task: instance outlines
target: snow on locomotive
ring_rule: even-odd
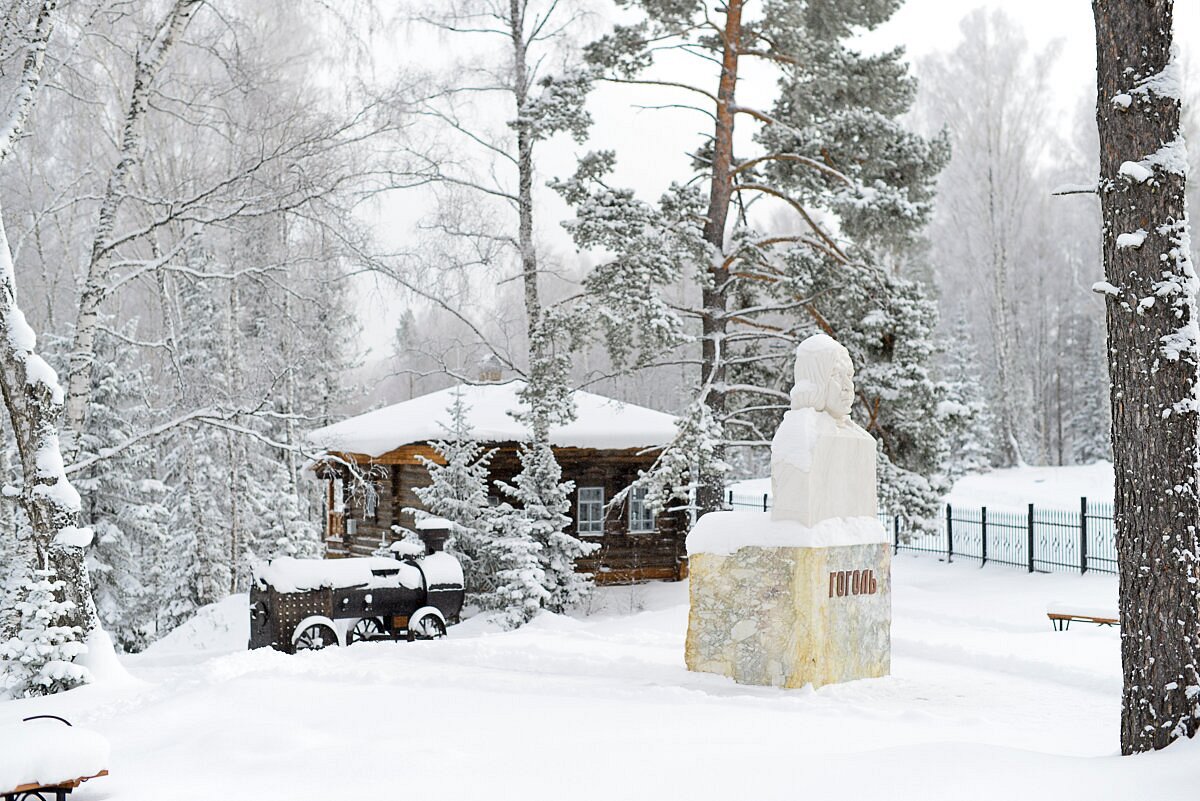
[[[320,560],[280,557],[256,569],[250,593],[250,649],[269,646],[291,653],[368,640],[431,639],[445,636],[449,624],[457,623],[464,599],[463,572],[458,560],[441,549],[449,532],[447,527],[426,523],[419,532],[425,548],[402,542],[393,543],[390,556]]]

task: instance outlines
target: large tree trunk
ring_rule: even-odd
[[[62,409],[62,391],[53,370],[35,352],[35,337],[17,303],[15,281],[10,251],[0,213],[0,391],[9,414],[21,464],[22,482],[20,501],[28,520],[32,537],[34,569],[54,569],[57,579],[64,581],[63,599],[75,604],[56,624],[79,627],[85,634],[96,625],[96,614],[83,552],[88,537],[77,527],[81,501],[65,475],[59,449],[57,421]]]
[[[709,205],[703,238],[709,243],[712,262],[709,269],[709,280],[702,290],[702,345],[700,381],[707,390],[705,402],[715,422],[722,424],[726,415],[726,343],[729,272],[724,263],[725,230],[733,189],[733,140],[736,109],[735,104],[739,51],[742,34],[742,0],[732,0],[726,5],[722,70],[718,88]],[[696,502],[699,514],[724,508],[723,475],[719,472],[702,466]],[[724,462],[725,446],[719,443],[713,453],[714,462]]]
[[[32,554],[36,568],[55,570],[57,578],[64,581],[63,597],[75,605],[55,623],[80,628],[85,634],[96,625],[96,613],[83,554],[86,536],[77,527],[81,500],[67,479],[60,454],[57,421],[62,409],[63,396],[55,373],[37,353],[34,333],[17,303],[15,272],[0,210],[0,388],[15,437],[22,472],[21,505],[28,518],[32,536]],[[9,100],[11,108],[8,119],[0,126],[0,164],[10,159],[36,101],[44,64],[45,52],[53,30],[57,0],[45,0],[30,5],[31,26],[28,32],[6,27],[3,38],[15,35],[24,37],[25,56],[19,83]],[[9,23],[15,23],[22,9],[13,3]]]
[[[1189,259],[1184,170],[1170,160],[1146,159],[1154,153],[1183,153],[1179,136],[1180,100],[1170,78],[1173,0],[1094,0],[1098,62],[1097,116],[1101,147],[1100,189],[1104,227],[1103,250],[1108,293],[1107,316],[1112,388],[1112,426],[1116,484],[1115,509],[1120,580],[1120,610],[1124,680],[1121,732],[1123,754],[1161,748],[1196,731],[1200,654],[1200,617],[1197,560],[1200,556],[1196,527],[1200,519],[1197,491],[1197,362],[1196,277]]]

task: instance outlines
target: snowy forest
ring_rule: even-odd
[[[1195,794],[1200,725],[1200,289],[1188,210],[1199,208],[1200,50],[1200,2],[1175,0],[5,0],[0,18],[0,799],[113,798],[310,798],[407,793],[497,798],[825,798],[848,791],[895,799],[1184,798]],[[606,781],[580,781],[601,763],[619,767]]]
[[[572,416],[568,392],[578,387],[679,415],[679,434],[643,479],[657,508],[720,509],[729,482],[767,475],[770,438],[786,408],[795,343],[824,331],[848,346],[856,366],[854,419],[879,440],[880,504],[918,530],[938,516],[942,498],[959,475],[1018,465],[1081,465],[1111,458],[1103,298],[1090,290],[1102,278],[1099,201],[1084,191],[1100,169],[1090,75],[1069,86],[1053,79],[1057,46],[1032,43],[1021,20],[996,7],[965,14],[956,35],[912,59],[903,48],[870,43],[903,2],[763,2],[752,9],[660,0],[608,3],[464,0],[443,3],[13,0],[0,35],[5,128],[0,241],[11,369],[47,378],[41,403],[3,415],[0,642],[17,630],[29,598],[49,599],[57,581],[89,581],[98,619],[122,652],[139,652],[207,605],[246,589],[253,563],[281,555],[320,557],[325,497],[311,470],[307,432],[357,413],[476,378],[483,362],[525,381],[535,439]],[[88,541],[76,579],[47,570],[46,525],[60,548]],[[48,524],[29,511],[48,497],[78,519]],[[57,438],[62,461],[46,464],[37,437]],[[548,448],[536,469],[557,489]],[[1196,103],[1185,102],[1184,130],[1197,130]]]

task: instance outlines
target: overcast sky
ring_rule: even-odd
[[[1095,44],[1090,0],[907,0],[890,21],[861,39],[864,49],[879,50],[904,45],[913,64],[935,52],[951,50],[960,42],[959,21],[978,7],[1000,8],[1023,25],[1035,51],[1054,42],[1059,54],[1053,73],[1053,89],[1059,96],[1059,108],[1073,110],[1094,91]],[[688,152],[711,123],[695,112],[676,110],[635,110],[632,105],[671,102],[656,90],[638,90],[608,85],[599,88],[588,103],[596,121],[590,141],[581,146],[562,136],[540,151],[539,168],[543,179],[571,174],[576,156],[588,150],[607,148],[619,153],[615,184],[630,186],[649,197],[657,196],[672,178],[687,174]],[[370,360],[387,356],[395,324],[403,307],[389,290],[364,282],[359,288],[363,308],[364,341],[372,350]],[[568,209],[549,190],[543,190],[539,235],[562,263],[576,261],[571,244],[557,223],[570,215]],[[1190,55],[1200,49],[1200,0],[1182,0],[1175,5],[1176,38],[1188,67],[1200,69],[1200,57]],[[428,208],[427,203],[409,196],[395,199],[381,210],[381,234],[392,245],[403,244],[416,209]],[[458,42],[432,38],[427,30],[409,28],[410,41],[395,51],[425,61],[444,60],[445,48]],[[738,99],[743,103],[767,102],[774,87],[770,79],[748,83]]]

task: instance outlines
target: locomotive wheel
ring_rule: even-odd
[[[409,632],[412,639],[419,640],[430,640],[445,637],[447,633],[445,625],[438,616],[430,612],[423,615],[409,626]]]
[[[362,641],[366,641],[384,636],[384,628],[380,619],[376,618],[362,618],[357,621],[347,634],[347,645]]]
[[[312,650],[320,650],[338,643],[335,632],[325,624],[314,623],[301,631],[296,637],[293,645],[295,651]]]

